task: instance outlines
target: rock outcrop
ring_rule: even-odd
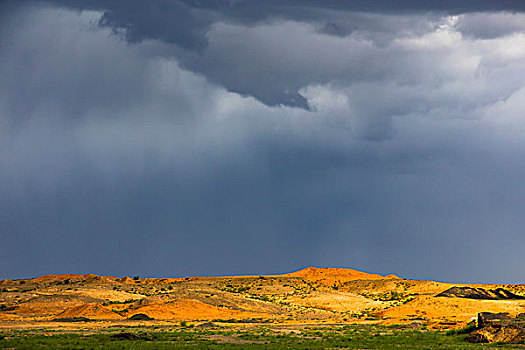
[[[495,343],[500,342],[515,343],[525,341],[525,318],[520,313],[516,318],[512,318],[506,313],[500,313],[496,314],[487,312],[478,313],[478,329],[467,336],[465,340],[472,343]]]
[[[517,295],[509,291],[502,288],[490,289],[477,288],[467,287],[452,287],[436,295],[436,297],[455,297],[472,299],[495,300],[525,300],[524,296]]]
[[[492,323],[494,322],[498,322],[510,320],[512,319],[509,315],[508,313],[498,313],[484,312],[480,312],[482,313],[478,313],[478,317],[477,321],[478,329],[480,329],[488,326]]]

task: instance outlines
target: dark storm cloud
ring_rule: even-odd
[[[405,28],[422,31],[429,30],[429,23],[406,20],[402,23],[372,16],[356,16],[354,12],[387,13],[405,14],[438,11],[442,14],[489,11],[524,11],[525,5],[521,0],[495,1],[377,1],[342,1],[338,0],[324,1],[256,1],[252,0],[238,1],[219,0],[213,1],[167,0],[144,1],[138,0],[120,2],[98,0],[94,1],[77,0],[67,1],[49,1],[40,2],[80,9],[91,9],[104,12],[99,25],[111,27],[116,33],[120,33],[131,43],[153,39],[176,45],[185,51],[176,55],[184,66],[205,75],[208,79],[225,87],[230,91],[255,97],[269,105],[284,105],[308,108],[308,102],[297,90],[306,83],[324,83],[332,77],[321,79],[307,75],[304,69],[294,75],[293,63],[276,52],[268,52],[257,59],[260,53],[255,46],[242,49],[246,42],[240,41],[232,47],[227,46],[228,53],[212,52],[211,58],[207,49],[209,42],[209,31],[217,22],[222,22],[252,26],[265,21],[277,19],[317,23],[317,30],[324,33],[341,36],[359,33],[378,43],[386,43],[392,39],[392,33]],[[221,33],[225,40],[243,40],[230,32]],[[350,61],[347,65],[355,65],[358,72],[364,65]],[[287,43],[293,44],[295,38],[288,36]],[[314,72],[318,67],[308,67],[308,73]],[[322,51],[311,43],[312,50]],[[298,52],[308,56],[311,52]],[[276,33],[265,33],[270,37]],[[268,55],[280,61],[275,62]],[[333,72],[340,75],[347,72]],[[370,57],[360,57],[362,61]],[[283,71],[288,73],[283,77]]]
[[[410,277],[471,281],[522,281],[523,221],[523,126],[525,59],[525,39],[520,2],[442,2],[404,2],[400,3],[315,1],[259,2],[133,1],[41,1],[3,5],[0,33],[0,275],[12,277],[58,272],[158,275],[274,273],[311,265],[340,265]]]

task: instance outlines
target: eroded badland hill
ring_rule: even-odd
[[[504,312],[514,316],[525,312],[525,285],[473,285],[402,279],[394,275],[383,276],[349,269],[311,267],[295,272],[281,275],[265,276],[164,278],[122,278],[92,275],[50,275],[29,279],[0,281],[0,329],[39,328],[43,327],[97,329],[113,324],[171,324],[183,321],[198,324],[206,321],[247,324],[258,323],[286,324],[319,323],[343,323],[418,324],[433,329],[462,328],[480,312]]]

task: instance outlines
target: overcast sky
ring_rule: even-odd
[[[90,273],[116,275],[169,276],[282,273],[308,266],[338,266],[417,279],[474,282],[525,282],[525,7],[523,0],[493,1],[229,0],[21,1],[0,1],[0,278],[28,277],[51,273]]]

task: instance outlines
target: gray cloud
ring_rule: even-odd
[[[0,29],[0,142],[0,275],[14,277],[56,272],[158,275],[252,273],[273,273],[310,265],[341,265],[410,277],[471,281],[522,281],[523,275],[519,257],[524,246],[522,230],[523,117],[524,35],[518,24],[521,13],[466,13],[455,16],[440,12],[411,14],[340,12],[325,4],[322,20],[304,15],[293,17],[292,2],[280,8],[268,2],[268,14],[220,3],[214,8],[202,8],[196,3],[165,3],[180,8],[187,20],[175,28],[146,16],[134,23],[136,2],[123,14],[100,3],[77,3],[73,7],[90,9],[78,12],[55,4],[10,9],[9,20]],[[330,34],[325,22],[344,23],[348,17],[356,24]],[[474,24],[482,16],[490,16],[490,28],[481,33]],[[187,36],[181,34],[194,17],[204,20]],[[235,19],[223,6],[250,16]],[[318,9],[319,3],[309,1],[303,10]],[[152,18],[172,13],[168,10],[154,12]]]
[[[499,13],[485,13],[481,12],[461,17],[457,27],[459,31],[465,35],[476,38],[490,39],[522,32],[525,30],[525,18],[523,13],[511,13],[507,12]]]

